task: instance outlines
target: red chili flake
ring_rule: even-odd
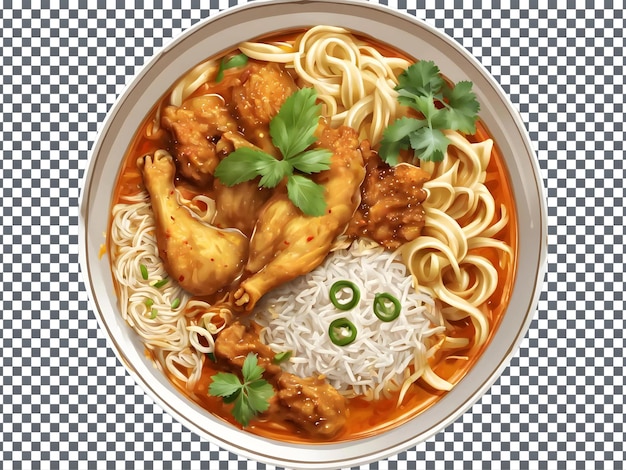
[[[290,242],[286,240],[284,242],[285,245],[290,245]]]
[[[332,209],[328,209],[328,213],[331,214],[332,213]]]
[[[184,275],[181,275],[178,279],[179,282],[183,282],[185,278]]]
[[[213,258],[211,258],[210,261],[213,262],[216,260]]]
[[[307,236],[307,242],[309,242],[313,240],[314,238],[313,236],[309,236],[308,238]]]

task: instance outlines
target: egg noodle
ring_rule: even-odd
[[[493,144],[491,140],[473,144],[458,132],[445,132],[451,142],[443,162],[420,164],[433,177],[424,186],[428,196],[424,204],[426,225],[421,236],[403,246],[399,252],[402,269],[390,285],[404,286],[407,295],[420,296],[419,315],[410,345],[405,347],[411,354],[399,362],[402,370],[375,371],[376,378],[360,387],[364,373],[357,370],[358,360],[350,359],[343,364],[354,364],[354,369],[336,371],[339,375],[354,377],[353,384],[343,385],[335,379],[337,388],[376,399],[387,387],[404,392],[420,377],[435,389],[448,390],[454,385],[437,376],[430,367],[428,359],[440,348],[455,349],[467,348],[469,339],[446,337],[445,331],[450,322],[469,318],[474,327],[473,348],[480,348],[488,338],[490,326],[484,305],[498,286],[498,272],[484,250],[498,250],[506,254],[498,257],[501,264],[513,263],[513,252],[507,244],[493,237],[510,223],[505,206],[498,207],[484,182]],[[168,277],[158,253],[155,222],[147,192],[124,197],[113,207],[110,237],[110,254],[122,315],[141,337],[157,364],[191,390],[199,380],[206,354],[213,350],[213,335],[231,321],[232,313],[226,308],[219,308],[189,297],[172,279],[159,290],[153,284]],[[306,31],[294,42],[244,42],[238,48],[250,58],[283,64],[292,71],[299,85],[315,87],[332,126],[346,125],[354,128],[374,146],[381,140],[384,129],[405,112],[396,100],[397,76],[411,64],[404,59],[383,57],[376,49],[341,28],[321,26]],[[179,106],[215,75],[219,62],[209,60],[193,69],[175,85],[169,96],[169,103]],[[304,354],[293,355],[289,366],[297,370],[301,363],[313,364],[316,348],[312,347]],[[381,259],[378,247],[368,255],[372,262],[364,269],[377,270],[394,257],[387,253]],[[284,349],[305,350],[304,344],[310,339],[294,339],[294,345],[270,335],[265,338]],[[196,215],[209,224],[215,211],[213,201],[206,197],[202,202],[208,208]],[[150,139],[160,130],[158,107],[144,137]],[[334,268],[335,254],[331,253],[324,265],[316,270],[314,276]],[[305,288],[300,283],[310,283],[308,277],[293,281],[286,289]],[[285,318],[276,308],[279,303],[273,296],[275,318]],[[332,377],[331,367],[316,372]],[[144,280],[141,265],[149,272]],[[266,317],[268,329],[275,324]],[[321,311],[324,307],[319,301],[315,307]]]

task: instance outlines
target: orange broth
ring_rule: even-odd
[[[500,266],[500,258],[505,255],[498,250],[489,248],[472,251],[491,260],[498,273],[498,286],[486,305],[490,328],[489,337],[481,348],[466,359],[446,358],[447,355],[462,356],[468,353],[473,345],[474,328],[468,320],[454,322],[452,331],[447,332],[448,336],[467,338],[471,341],[465,349],[448,352],[439,352],[431,359],[431,368],[443,379],[456,383],[470,370],[492,338],[500,323],[508,304],[516,271],[517,236],[518,232],[514,201],[505,162],[498,146],[494,143],[491,160],[487,169],[486,185],[495,199],[496,207],[506,206],[509,216],[509,223],[496,238],[507,243],[513,249],[514,259]],[[406,422],[436,402],[445,392],[435,390],[419,379],[415,384],[411,385],[402,403],[397,406],[398,392],[391,393],[390,397],[374,401],[368,401],[360,397],[349,399],[347,409],[348,417],[346,427],[331,440],[336,442],[368,437]],[[162,129],[154,136],[147,138],[145,131],[151,123],[157,109],[156,105],[140,128],[124,159],[113,197],[113,204],[117,204],[126,195],[132,195],[143,189],[142,178],[136,164],[138,158],[162,148],[171,150],[172,144],[170,135]],[[180,391],[212,413],[235,426],[239,426],[233,418],[229,407],[220,398],[209,396],[208,391],[211,376],[216,372],[211,361],[205,360],[202,377],[192,391],[187,390],[184,384],[167,372],[168,377]],[[245,429],[260,436],[287,442],[314,442],[310,437],[301,434],[294,425],[274,415],[265,420],[261,417],[253,422]],[[414,60],[386,45],[361,36],[385,55],[400,56],[410,61]],[[237,72],[228,70],[222,83],[217,86],[203,85],[197,93],[215,92],[217,88],[225,88]],[[478,121],[476,134],[468,138],[476,143],[491,137],[483,121]],[[293,41],[303,30],[269,36],[264,39],[275,41]],[[186,192],[194,192],[193,188],[186,187]]]

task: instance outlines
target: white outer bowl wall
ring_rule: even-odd
[[[110,111],[93,148],[83,183],[80,206],[80,254],[82,273],[98,319],[119,359],[140,386],[157,402],[180,422],[200,435],[227,450],[268,464],[299,468],[326,468],[349,467],[379,460],[405,450],[442,430],[468,409],[498,378],[516,351],[532,320],[543,280],[547,247],[547,229],[545,199],[535,155],[523,123],[498,84],[468,52],[447,36],[424,22],[388,8],[355,0],[341,1],[288,1],[256,2],[231,9],[196,24],[153,57],[127,87]],[[178,392],[144,354],[143,344],[120,315],[107,257],[99,257],[100,247],[105,241],[112,193],[123,158],[140,124],[153,106],[176,80],[199,62],[235,46],[240,42],[277,30],[314,26],[320,24],[336,25],[367,34],[419,59],[434,60],[444,74],[454,81],[471,80],[481,106],[480,115],[499,147],[506,162],[514,195],[519,228],[518,269],[509,305],[498,330],[482,355],[458,385],[432,406],[403,425],[373,437],[347,442],[308,445],[279,442],[243,432],[217,418]]]

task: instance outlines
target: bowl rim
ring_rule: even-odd
[[[500,376],[517,350],[533,319],[535,307],[542,289],[546,266],[547,248],[547,207],[538,162],[522,118],[500,85],[482,64],[458,43],[443,32],[420,19],[385,6],[360,0],[262,0],[235,6],[203,19],[169,41],[137,72],[120,93],[103,122],[90,153],[89,162],[81,183],[79,229],[79,255],[82,277],[88,292],[93,310],[101,328],[106,332],[109,345],[134,380],[150,397],[179,422],[198,434],[223,448],[252,459],[275,465],[303,468],[330,468],[359,465],[393,455],[432,436],[457,419],[475,403]],[[312,8],[324,6],[330,8],[340,5],[378,14],[381,22],[384,16],[413,28],[419,28],[442,41],[471,64],[480,73],[503,104],[525,148],[519,151],[529,157],[525,163],[529,163],[535,185],[528,189],[537,197],[536,241],[538,249],[535,264],[535,281],[529,293],[526,306],[520,309],[525,312],[524,320],[518,324],[518,329],[487,379],[473,389],[472,393],[464,399],[460,405],[430,426],[428,430],[415,435],[409,435],[383,448],[370,447],[373,438],[360,439],[358,447],[364,452],[360,455],[305,461],[290,458],[274,452],[280,448],[291,447],[299,449],[305,447],[318,451],[325,449],[336,451],[353,444],[353,440],[336,444],[291,444],[273,441],[248,433],[244,434],[266,446],[271,452],[264,453],[233,442],[227,437],[238,433],[226,433],[226,439],[218,436],[182,414],[179,408],[169,402],[167,394],[151,383],[144,371],[137,368],[126,352],[108,323],[94,278],[90,266],[99,260],[94,258],[89,245],[94,243],[88,233],[89,220],[96,175],[96,164],[99,156],[107,151],[105,144],[110,141],[116,129],[113,125],[126,102],[147,75],[161,60],[176,53],[176,48],[203,29],[242,15],[254,13],[270,7],[282,6],[287,10],[303,7]],[[198,63],[205,58],[198,58]]]

